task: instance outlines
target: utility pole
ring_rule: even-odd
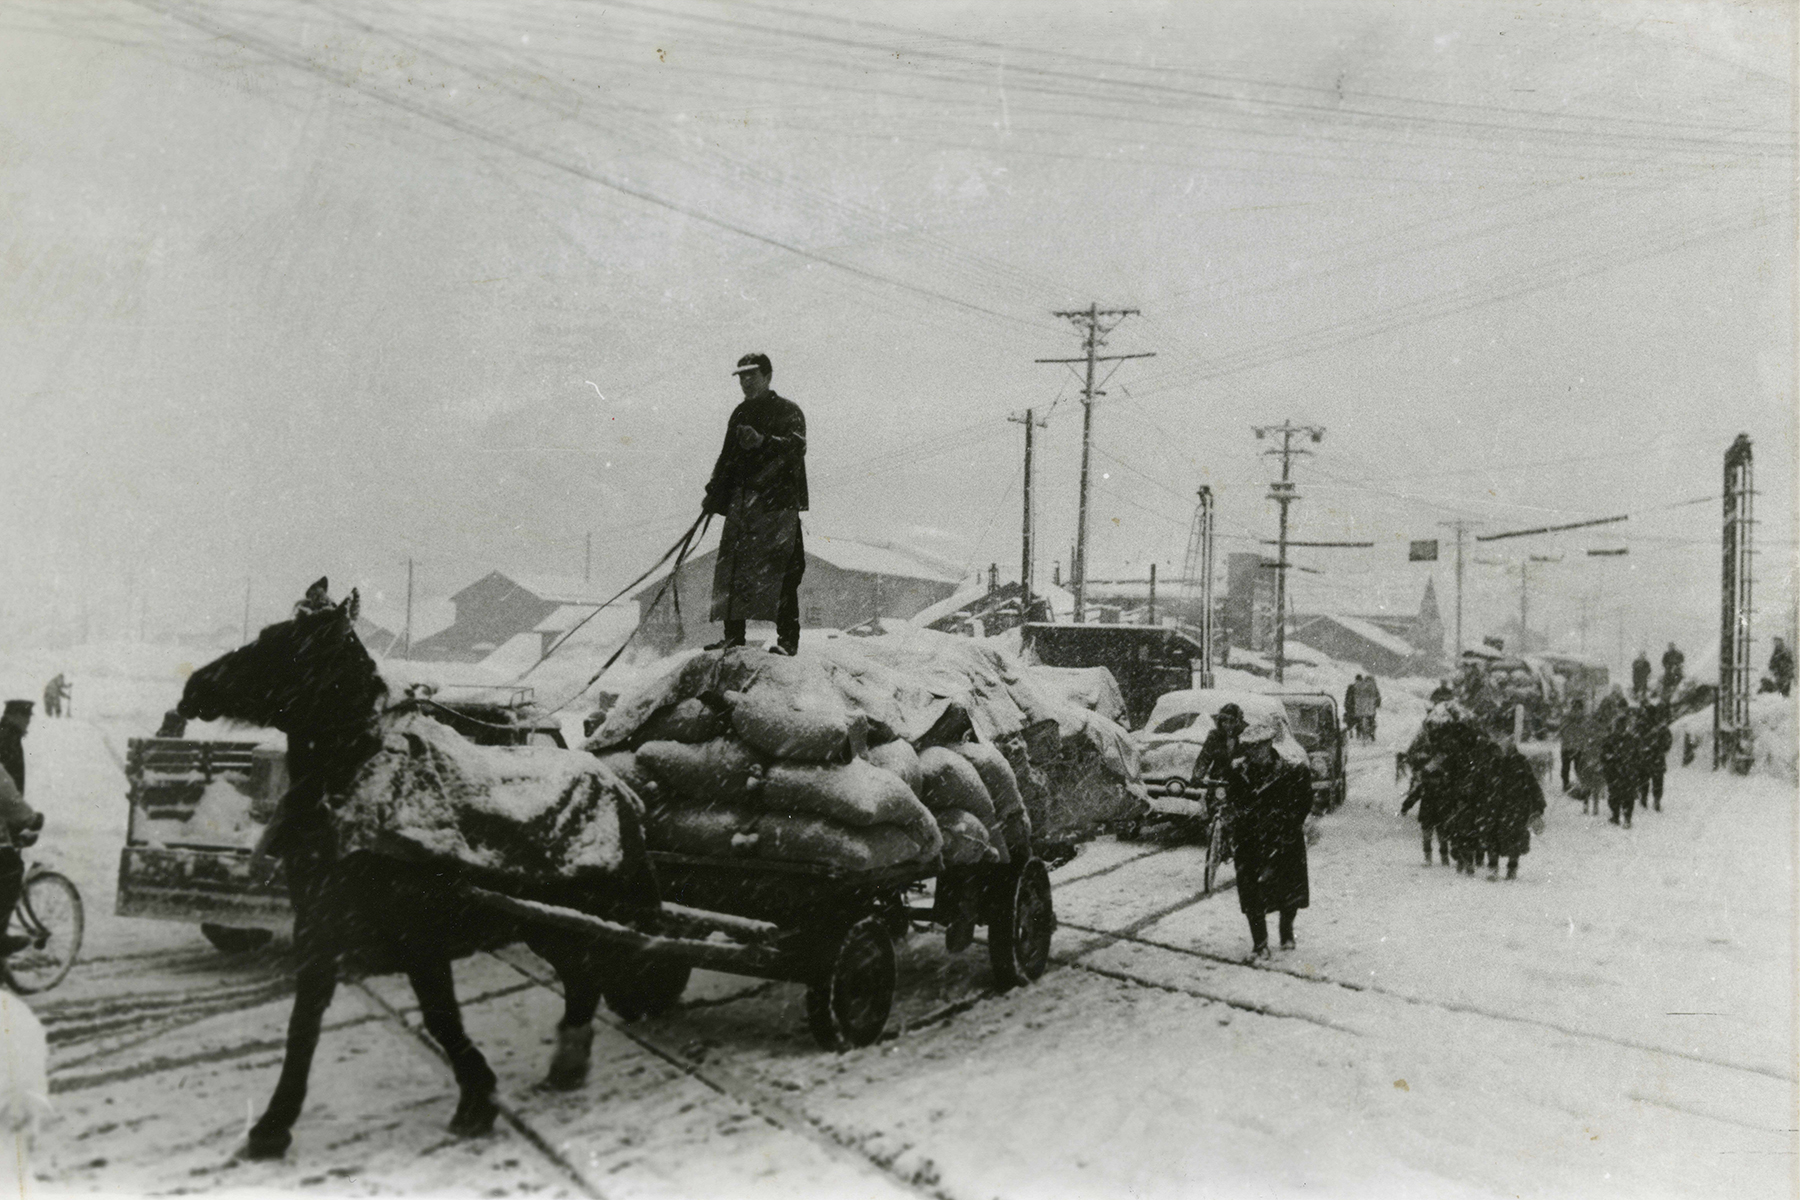
[[[590,530],[585,537],[584,566],[584,584],[591,582],[591,566],[592,534]]]
[[[1465,534],[1477,523],[1464,519],[1439,523],[1440,525],[1454,529],[1456,534],[1455,578],[1456,582],[1455,617],[1455,658],[1459,664],[1464,650],[1463,612],[1464,556]]]
[[[1071,561],[1071,579],[1075,608],[1074,617],[1076,624],[1084,621],[1087,538],[1087,523],[1093,405],[1096,399],[1106,393],[1096,388],[1095,371],[1096,363],[1153,357],[1153,353],[1114,355],[1098,355],[1097,350],[1106,344],[1106,338],[1126,317],[1139,314],[1137,309],[1100,310],[1092,303],[1088,310],[1058,311],[1054,315],[1071,321],[1083,333],[1084,357],[1064,359],[1036,359],[1038,363],[1086,363],[1086,371],[1082,400],[1084,410],[1078,508],[1077,538]]]
[[[242,644],[248,645],[249,641],[248,633],[252,577],[247,575],[243,608]]]
[[[1284,682],[1286,573],[1289,568],[1287,557],[1288,506],[1298,497],[1290,478],[1291,460],[1295,455],[1310,455],[1312,451],[1292,446],[1292,439],[1297,434],[1306,433],[1314,444],[1322,441],[1325,431],[1323,426],[1295,425],[1289,420],[1278,426],[1253,426],[1254,435],[1261,440],[1272,432],[1282,437],[1282,447],[1265,451],[1264,455],[1280,455],[1282,463],[1282,480],[1272,483],[1268,498],[1273,500],[1280,506],[1277,575],[1277,597],[1275,631],[1275,682]]]
[[[402,659],[410,659],[414,586],[414,561],[410,556],[407,563],[407,583],[405,624],[402,643]]]
[[[1149,586],[1146,623],[1152,625],[1157,623],[1155,614],[1156,602],[1157,564],[1153,561],[1150,565],[1149,572]]]
[[[1047,427],[1048,418],[1035,419],[1035,409],[1027,408],[1022,416],[1009,416],[1008,421],[1023,424],[1025,433],[1023,478],[1022,556],[1021,571],[1021,616],[1023,621],[1030,621],[1034,586],[1034,519],[1033,496],[1034,467],[1033,454],[1035,429]]]

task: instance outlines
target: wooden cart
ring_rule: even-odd
[[[622,957],[609,966],[604,995],[610,1009],[627,1019],[660,1014],[676,1005],[694,968],[805,983],[808,1026],[821,1046],[835,1051],[871,1044],[881,1036],[891,1012],[896,984],[895,946],[918,926],[943,926],[952,952],[966,948],[975,925],[985,925],[996,984],[1004,989],[1035,981],[1047,967],[1055,922],[1048,868],[1035,856],[1010,864],[945,869],[935,862],[854,873],[811,864],[705,857],[650,851],[666,899],[655,919],[632,925],[471,887],[472,896],[523,919],[544,921],[583,931],[618,948]],[[933,902],[927,906],[912,903],[935,878]]]

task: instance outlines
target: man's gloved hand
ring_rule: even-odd
[[[746,449],[754,449],[760,447],[766,439],[755,429],[747,424],[740,424],[736,427],[734,435],[739,446]]]

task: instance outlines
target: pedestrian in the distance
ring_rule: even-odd
[[[1238,737],[1242,757],[1233,764],[1225,792],[1240,906],[1251,931],[1253,959],[1269,958],[1266,913],[1278,912],[1280,945],[1284,949],[1295,948],[1294,922],[1297,911],[1310,905],[1305,824],[1313,806],[1310,768],[1283,755],[1276,745],[1277,730],[1272,723],[1258,719]]]
[[[1403,755],[1412,778],[1400,812],[1403,817],[1417,804],[1424,862],[1429,868],[1433,863],[1433,841],[1436,836],[1438,854],[1444,866],[1450,863],[1450,838],[1444,827],[1444,818],[1454,805],[1453,782],[1449,766],[1453,739],[1443,731],[1454,720],[1453,709],[1440,703],[1427,712],[1418,734]]]
[[[1640,752],[1634,730],[1634,718],[1630,707],[1617,714],[1601,743],[1600,752],[1606,780],[1608,807],[1611,814],[1609,822],[1630,828],[1637,799]]]
[[[1582,742],[1586,735],[1585,726],[1587,719],[1584,698],[1576,697],[1571,702],[1560,731],[1560,755],[1561,789],[1565,795],[1570,792],[1570,771],[1578,762]]]
[[[1633,695],[1640,700],[1647,696],[1652,669],[1646,652],[1641,648],[1631,666]]]
[[[1487,839],[1489,880],[1497,880],[1500,858],[1507,859],[1506,879],[1517,879],[1518,859],[1529,852],[1531,835],[1534,830],[1541,832],[1546,803],[1531,763],[1508,737],[1502,741],[1492,759],[1492,777],[1488,786],[1489,808]]]
[[[1359,702],[1359,714],[1363,722],[1366,740],[1373,742],[1377,734],[1377,718],[1382,699],[1378,683],[1373,675],[1366,675],[1362,678],[1362,693]]]
[[[1360,687],[1363,676],[1359,673],[1347,687],[1344,698],[1343,711],[1344,728],[1347,737],[1360,737],[1361,731],[1359,704],[1361,699]]]
[[[1785,696],[1790,694],[1795,675],[1795,660],[1792,652],[1782,637],[1774,637],[1773,647],[1768,666],[1769,678],[1774,690]]]
[[[1670,727],[1668,705],[1645,705],[1640,714],[1636,736],[1639,758],[1637,774],[1639,802],[1644,807],[1661,812],[1668,755],[1673,743]]]
[[[770,652],[792,656],[797,652],[800,633],[798,590],[805,568],[800,514],[810,508],[805,465],[806,423],[800,407],[771,390],[772,364],[768,356],[756,352],[741,357],[735,370],[744,398],[729,416],[724,444],[707,487],[702,511],[726,517],[714,574],[711,619],[724,623],[724,638],[707,649],[718,649],[745,645],[748,620],[774,620],[778,637]]]
[[[1684,674],[1685,657],[1672,640],[1662,656],[1663,675],[1661,682],[1662,697],[1666,701],[1672,700],[1682,681]]]

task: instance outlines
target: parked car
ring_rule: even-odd
[[[1305,750],[1314,774],[1315,811],[1328,811],[1341,805],[1346,796],[1347,778],[1345,766],[1346,734],[1335,699],[1326,693],[1279,693],[1278,697],[1287,714],[1295,736]]]
[[[1287,739],[1296,754],[1304,754],[1304,746],[1295,735],[1287,709],[1279,698],[1261,693],[1213,689],[1185,689],[1167,693],[1158,699],[1143,728],[1134,735],[1139,746],[1142,778],[1150,798],[1151,820],[1158,815],[1202,819],[1209,812],[1209,797],[1191,787],[1197,759],[1218,710],[1227,703],[1237,703],[1248,722],[1265,721],[1276,725],[1279,739]]]

